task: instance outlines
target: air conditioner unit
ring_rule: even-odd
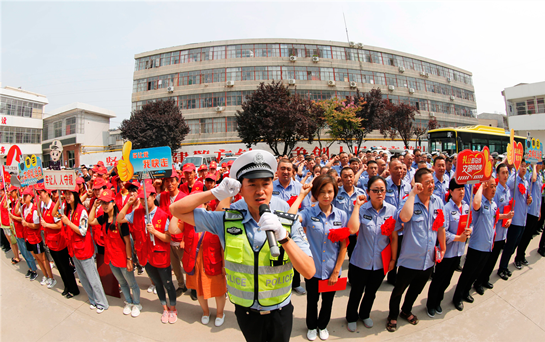
[[[361,43],[357,43],[356,46],[357,48],[362,49],[363,49],[363,44]]]
[[[392,85],[389,85],[388,88],[389,91],[394,91],[395,89],[396,88]]]
[[[352,81],[351,83],[350,81],[350,87],[352,88],[356,88],[357,86],[357,82]]]
[[[295,62],[297,59],[297,57],[295,56],[290,56],[289,59],[291,62]]]
[[[172,86],[168,86],[167,88],[167,92],[171,93],[174,92],[174,87]]]
[[[351,47],[355,47],[356,45],[356,43],[354,42],[349,42],[349,46]]]
[[[315,63],[319,62],[319,57],[315,57],[317,56],[313,57],[312,56],[312,61]]]
[[[162,84],[162,80],[158,80],[158,85],[161,85]]]
[[[433,112],[429,112],[429,116],[431,117],[435,117],[435,113]]]
[[[336,83],[334,82],[336,81],[330,80],[328,82],[328,86],[335,86]]]
[[[224,108],[220,106],[219,106],[215,108],[216,112],[222,112]]]
[[[405,72],[405,68],[402,66],[400,66],[398,70],[399,70],[400,73],[404,73]]]
[[[233,87],[235,83],[234,81],[227,81],[226,84],[227,87]]]
[[[294,79],[290,79],[289,81],[288,79],[288,84],[291,85],[295,85],[296,84],[296,80]]]
[[[427,72],[425,72],[425,77],[429,77],[429,73]]]
[[[414,88],[409,88],[409,93],[412,94],[416,91],[415,90]]]
[[[451,78],[449,77],[447,77],[447,82],[451,83],[449,82],[451,82]]]
[[[455,96],[453,95],[451,95],[450,98],[451,101],[454,101],[455,100]]]
[[[426,72],[422,71],[420,72],[420,76],[426,77],[424,76],[426,76]]]

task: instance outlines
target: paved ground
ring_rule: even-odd
[[[193,341],[242,341],[243,337],[238,329],[231,302],[226,305],[226,323],[220,328],[213,327],[216,309],[212,309],[211,323],[207,326],[200,324],[201,310],[197,302],[193,302],[187,294],[179,298],[178,306],[179,320],[175,325],[162,325],[160,320],[162,310],[156,296],[145,292],[150,282],[144,274],[137,277],[142,293],[143,310],[138,319],[122,315],[122,299],[109,297],[110,309],[99,315],[90,309],[86,294],[80,284],[81,295],[68,300],[61,296],[62,286],[58,271],[54,269],[55,277],[59,283],[54,289],[48,289],[37,281],[31,282],[23,276],[27,270],[24,261],[15,266],[11,265],[10,260],[13,255],[9,252],[0,256],[1,279],[0,314],[2,341],[161,341],[177,339]],[[545,341],[545,258],[541,258],[536,251],[538,241],[534,238],[530,246],[529,266],[519,271],[510,265],[513,275],[509,281],[503,281],[494,273],[492,279],[494,290],[487,290],[483,297],[473,292],[476,301],[472,304],[465,303],[465,310],[459,313],[451,303],[454,287],[460,273],[456,272],[443,302],[444,314],[433,319],[427,317],[424,308],[428,286],[418,298],[413,312],[419,317],[420,322],[416,327],[399,320],[397,333],[390,333],[385,330],[388,302],[392,287],[385,282],[378,291],[371,317],[376,325],[371,329],[366,329],[360,321],[357,332],[351,333],[347,331],[344,316],[350,289],[337,293],[334,304],[332,319],[329,325],[330,340],[344,340],[349,341],[363,338],[367,341],[401,340],[422,342],[435,340],[450,341]],[[305,324],[306,296],[294,296],[293,301],[295,308],[292,341],[306,341],[306,328]],[[215,308],[215,303],[210,301],[211,306]]]

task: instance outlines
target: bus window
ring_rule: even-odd
[[[501,140],[490,139],[488,143],[490,145],[488,145],[490,152],[490,153],[495,152],[499,153],[499,154],[503,153],[502,150],[502,144]]]
[[[472,150],[476,150],[481,151],[485,148],[484,147],[488,145],[488,140],[486,139],[479,138],[475,138],[473,139],[472,140]]]

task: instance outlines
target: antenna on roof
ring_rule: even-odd
[[[347,42],[350,42],[349,37],[348,31],[347,27],[346,22],[344,11],[343,12],[343,18],[345,26],[346,33],[347,37]]]

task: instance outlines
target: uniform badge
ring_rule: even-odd
[[[255,156],[254,159],[254,163],[257,164],[263,164],[264,158],[262,154],[258,152]]]
[[[440,209],[435,209],[434,212],[434,214],[438,214]]]
[[[419,215],[423,213],[422,212],[421,210],[415,210],[414,213],[415,215]]]
[[[227,232],[232,235],[238,235],[242,233],[242,229],[237,227],[230,227],[226,229]]]
[[[342,223],[339,221],[334,221],[333,224],[335,226],[340,226]]]
[[[344,198],[344,196],[340,195],[338,195],[337,198],[339,200],[343,200]]]
[[[484,208],[486,210],[490,209],[489,208],[489,206],[485,205]]]
[[[504,201],[504,197],[501,197],[500,200],[500,202],[503,202]]]
[[[465,214],[468,214],[469,213],[469,209],[466,209],[465,212]]]
[[[278,195],[281,193],[278,191],[273,191],[272,194],[274,195]]]
[[[365,215],[367,214],[363,215],[364,219],[371,220],[372,220],[372,217],[369,215]]]
[[[311,220],[316,222],[320,222],[320,220],[319,219],[315,217],[311,217]]]
[[[392,193],[395,191],[392,189],[388,189],[387,191],[388,193]]]
[[[457,211],[451,211],[451,215],[453,215],[453,216],[457,214]]]

